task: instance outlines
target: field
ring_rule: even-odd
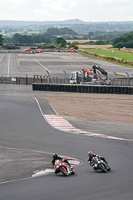
[[[96,48],[101,49],[107,49],[112,48],[112,45],[78,45],[79,49],[98,49]]]
[[[71,43],[75,42],[80,43],[86,43],[92,41],[96,42],[95,41],[97,40],[81,40],[75,39],[77,40],[66,40],[66,41]],[[86,46],[88,45],[83,45]]]
[[[133,53],[130,53],[125,51],[112,49],[113,50],[107,49],[96,48],[92,48],[90,49],[84,49],[84,51],[85,51],[101,55],[104,55],[105,56],[118,58],[124,60],[133,61]]]

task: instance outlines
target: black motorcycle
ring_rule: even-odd
[[[108,165],[109,164],[104,161],[105,160],[100,159],[97,155],[96,157],[93,157],[90,165],[92,166],[94,170],[101,170],[106,173],[111,170],[110,166]]]

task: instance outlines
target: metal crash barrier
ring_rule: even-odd
[[[129,86],[121,86],[99,85],[84,85],[66,84],[62,84],[38,83],[34,83],[32,84],[32,88],[33,90],[42,91],[47,91],[64,92],[70,92],[87,93],[98,93],[118,94],[128,94],[133,95],[133,87]]]

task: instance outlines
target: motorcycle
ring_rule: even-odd
[[[61,160],[56,160],[55,163],[54,167],[55,169],[55,174],[56,174],[61,172],[64,176],[68,176],[68,175],[76,173],[74,172],[76,171],[72,168],[71,170],[70,167],[66,164],[68,163],[66,163]]]
[[[109,163],[107,163],[98,157],[97,156],[93,158],[91,162],[91,166],[92,166],[94,170],[101,170],[106,173],[111,170],[110,166],[107,164]]]

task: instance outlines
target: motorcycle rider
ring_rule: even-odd
[[[88,160],[91,167],[92,163],[92,158],[94,157],[98,157],[102,160],[108,165],[108,163],[105,158],[99,155],[94,154],[92,151],[89,151],[88,154],[88,158],[89,156]]]
[[[65,159],[57,154],[58,153],[54,153],[53,156],[53,160],[51,162],[54,167],[55,163],[56,160],[61,160],[66,163],[69,167],[72,172],[73,169],[67,159]],[[55,171],[55,173],[56,173],[56,172]]]

